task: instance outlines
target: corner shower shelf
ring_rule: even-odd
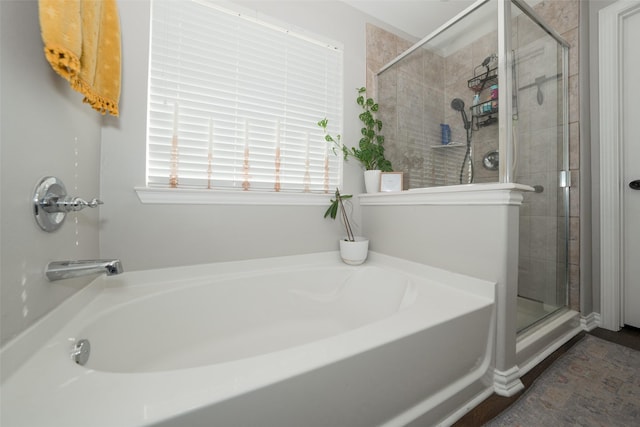
[[[458,142],[452,142],[448,144],[443,144],[433,145],[432,144],[430,148],[434,149],[449,148],[463,147],[466,145],[465,144]]]

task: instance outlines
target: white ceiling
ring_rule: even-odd
[[[342,0],[346,3],[416,38],[421,39],[426,36],[467,7],[474,3],[474,0]]]

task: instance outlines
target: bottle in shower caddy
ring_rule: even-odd
[[[495,84],[490,87],[491,111],[495,113],[498,109],[498,86],[499,85]]]
[[[475,115],[480,115],[481,113],[480,109],[478,106],[478,105],[480,102],[480,93],[478,92],[477,91],[474,95],[472,103],[472,114]]]
[[[497,84],[495,84],[490,86],[489,91],[486,98],[486,101],[482,103],[482,113],[495,113],[497,110],[498,92],[498,88]]]
[[[490,96],[491,95],[487,96],[485,101],[482,104],[482,113],[491,113],[492,111],[492,100]]]
[[[441,128],[441,144],[443,145],[447,145],[450,143],[451,139],[451,133],[450,126],[447,124],[440,124]]]

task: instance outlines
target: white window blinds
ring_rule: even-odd
[[[315,123],[328,116],[331,134],[341,134],[343,97],[342,93],[343,51],[337,44],[318,41],[301,32],[291,31],[245,14],[231,11],[210,0],[184,1],[152,1],[147,143],[147,187],[160,187],[330,193],[340,184],[342,161],[328,149],[322,131]]]

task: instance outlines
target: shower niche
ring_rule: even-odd
[[[523,0],[479,0],[379,70],[377,74],[377,88],[380,109],[378,115],[385,125],[385,152],[397,171],[402,171],[409,189],[477,183],[515,183],[529,185],[533,191],[525,194],[519,215],[518,306],[518,333],[524,333],[568,306],[568,187],[565,178],[568,172],[568,44]],[[441,131],[444,125],[450,129],[449,144],[443,145]],[[545,1],[535,7],[545,7]]]

